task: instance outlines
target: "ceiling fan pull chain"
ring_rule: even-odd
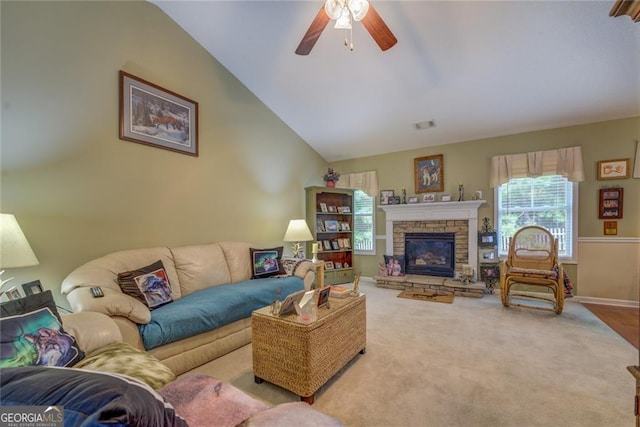
[[[350,41],[351,39],[350,46],[350,50],[353,51],[354,49],[353,41],[353,37],[352,28],[348,31],[350,31]]]

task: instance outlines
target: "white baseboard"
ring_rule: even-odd
[[[640,307],[639,301],[626,300],[612,299],[608,298],[588,297],[583,297],[577,296],[572,299],[574,299],[581,303],[587,303],[605,305],[636,308]]]

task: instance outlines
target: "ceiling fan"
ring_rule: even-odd
[[[353,21],[361,21],[374,40],[384,52],[396,44],[397,40],[375,9],[367,0],[327,0],[321,8],[303,37],[295,52],[297,55],[308,55],[331,19],[336,21],[335,28],[347,30],[351,30]],[[350,44],[345,36],[345,45],[350,45],[350,49],[353,50],[353,44],[351,40]]]

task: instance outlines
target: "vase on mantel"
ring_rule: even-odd
[[[326,186],[329,187],[334,188],[335,186],[335,181],[326,181]]]

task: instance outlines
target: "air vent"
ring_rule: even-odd
[[[428,120],[430,121],[426,121],[415,123],[414,126],[416,130],[423,130],[435,127],[436,125],[434,120]]]

